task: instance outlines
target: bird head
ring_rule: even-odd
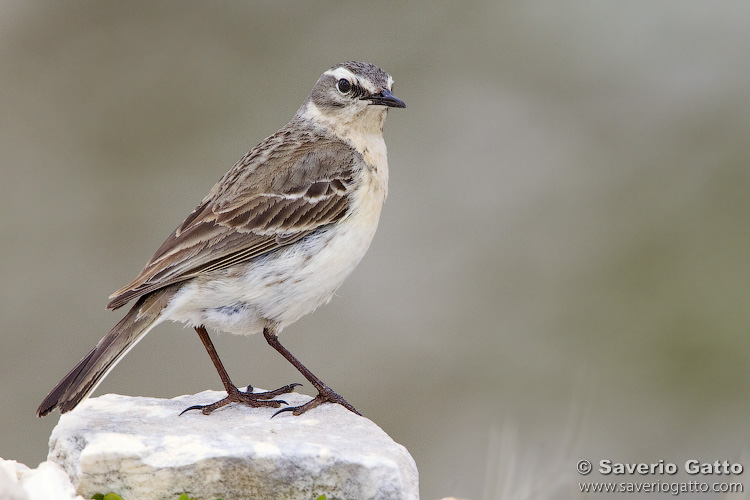
[[[392,93],[393,79],[390,75],[378,67],[369,63],[350,61],[335,66],[324,72],[299,110],[298,115],[321,125],[337,129],[344,127],[353,127],[364,132],[370,130],[382,132],[382,126],[389,107],[402,108],[407,106]]]

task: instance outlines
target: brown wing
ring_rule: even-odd
[[[174,283],[186,280],[201,274],[244,262],[298,240],[316,229],[341,219],[346,214],[355,171],[363,164],[357,152],[344,143],[315,137],[303,136],[292,142],[283,129],[249,153],[226,174],[199,205],[162,245],[133,282],[112,294],[108,308],[116,309],[131,300]]]

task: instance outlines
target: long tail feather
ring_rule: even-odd
[[[161,316],[162,311],[176,291],[176,287],[169,287],[154,292],[139,299],[127,314],[57,385],[47,396],[37,410],[37,415],[41,417],[49,413],[57,407],[63,413],[72,410],[92,392],[126,353],[154,327],[163,320]]]

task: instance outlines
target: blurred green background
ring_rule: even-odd
[[[750,382],[750,259],[750,3],[682,1],[656,2],[202,2],[0,2],[0,205],[1,243],[0,456],[34,466],[46,456],[46,441],[58,414],[39,420],[33,414],[44,395],[122,316],[104,309],[109,294],[132,279],[171,231],[241,155],[288,121],[325,68],[350,58],[376,63],[395,76],[395,92],[409,107],[390,112],[385,133],[391,170],[390,194],[371,251],[331,304],[284,331],[285,344],[311,369],[411,452],[419,466],[422,497],[519,498],[533,485],[531,498],[562,497],[575,490],[577,459],[628,461],[742,460],[749,448]],[[195,332],[172,324],[159,326],[122,361],[96,392],[170,397],[222,386]],[[234,381],[271,389],[301,377],[259,337],[223,336],[214,339]]]

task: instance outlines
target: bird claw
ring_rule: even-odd
[[[293,383],[271,391],[266,391],[258,393],[253,393],[254,389],[252,385],[248,385],[245,392],[247,394],[251,394],[258,399],[271,399],[279,395],[293,392],[296,386],[303,386],[299,383]]]
[[[350,404],[342,397],[326,386],[324,390],[320,391],[319,394],[305,404],[294,407],[287,407],[279,410],[272,415],[271,418],[285,412],[292,412],[293,415],[298,416],[326,402],[340,404],[357,415],[361,416],[361,414]]]
[[[288,412],[289,411],[294,412],[295,410],[299,408],[300,407],[286,407],[288,408],[284,408],[277,411],[270,417],[273,418],[280,414],[284,412]]]
[[[191,410],[200,409],[204,408],[206,406],[202,405],[194,405],[183,410],[179,415],[180,416],[181,416],[185,413]]]
[[[278,408],[282,405],[288,405],[287,401],[271,399],[279,395],[293,392],[295,387],[302,384],[294,383],[275,390],[258,393],[252,393],[253,387],[249,385],[246,392],[241,391],[235,387],[230,387],[226,397],[213,403],[206,405],[195,405],[185,409],[179,414],[181,415],[191,410],[200,410],[204,415],[208,415],[214,411],[231,403],[242,403],[252,407],[265,407]]]

